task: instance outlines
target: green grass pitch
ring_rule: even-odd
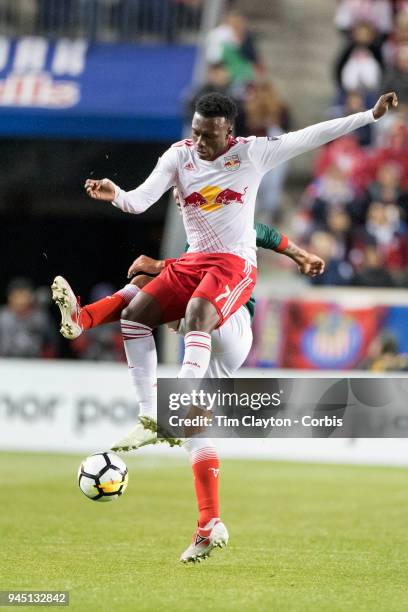
[[[76,485],[76,470],[82,457],[35,454],[1,453],[0,457],[1,475],[0,538],[0,590],[69,590],[71,599],[69,610],[138,611],[252,610],[257,611],[368,611],[406,611],[408,607],[408,473],[406,469],[224,460],[222,465],[221,484],[222,515],[230,531],[230,546],[226,549],[213,551],[211,558],[201,564],[185,566],[178,562],[179,555],[191,539],[196,516],[189,461],[163,459],[148,453],[126,458],[130,473],[129,487],[123,498],[109,504],[99,504],[86,499]]]

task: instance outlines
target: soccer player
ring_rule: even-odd
[[[192,122],[192,139],[176,143],[165,152],[147,180],[133,191],[125,192],[108,179],[86,181],[85,188],[90,197],[107,201],[126,212],[139,214],[149,208],[172,186],[176,185],[180,194],[182,215],[189,245],[188,252],[164,268],[157,278],[144,287],[123,312],[121,323],[128,363],[139,402],[156,407],[155,391],[157,358],[151,330],[158,325],[185,317],[185,354],[179,377],[204,377],[211,355],[211,332],[222,324],[248,300],[256,280],[256,244],[254,226],[254,212],[256,193],[263,175],[278,164],[377,120],[398,103],[395,92],[380,96],[373,109],[342,118],[324,122],[274,138],[234,138],[232,134],[236,108],[231,98],[213,92],[198,100]]]
[[[139,404],[155,409],[156,403],[156,380],[157,358],[152,332],[155,326],[185,317],[185,357],[178,377],[187,378],[201,378],[205,376],[211,357],[211,332],[222,324],[247,302],[256,281],[256,246],[253,225],[256,193],[263,175],[278,164],[317,147],[381,118],[391,106],[398,106],[397,96],[393,92],[382,95],[371,110],[314,125],[276,138],[234,138],[232,134],[236,108],[232,99],[217,93],[208,94],[197,101],[192,123],[192,140],[185,140],[175,144],[166,151],[147,180],[133,191],[125,192],[108,179],[85,181],[85,189],[90,197],[111,202],[125,212],[140,214],[151,206],[172,186],[177,186],[181,199],[183,220],[189,245],[189,251],[176,261],[169,263],[157,277],[142,289],[123,312],[121,322],[126,354]],[[228,535],[226,529],[217,517],[199,526],[206,535],[196,537],[212,542],[226,542]]]
[[[128,271],[128,278],[140,272],[145,273],[134,277],[130,283],[114,294],[81,308],[68,282],[60,276],[55,279],[53,285],[53,298],[60,309],[62,318],[60,331],[65,338],[72,339],[77,337],[85,330],[120,319],[122,309],[127,306],[140,289],[153,280],[149,275],[158,275],[171,260],[158,261],[143,255],[133,262]],[[207,538],[201,539],[204,533],[203,528],[218,515],[218,490],[219,460],[213,441],[202,434],[188,438],[182,446],[189,454],[195,479],[196,494],[199,513],[199,540],[195,536],[193,542],[180,557],[183,562],[193,561],[208,556],[210,543]],[[245,360],[249,352],[252,342],[251,320],[254,314],[255,301],[252,296],[249,301],[231,316],[224,325],[212,332],[212,342],[213,348],[209,365],[206,375],[213,378],[232,377]],[[256,223],[257,246],[283,253],[295,261],[301,273],[312,277],[324,272],[324,263],[321,258],[302,249],[277,230],[264,224]],[[113,450],[126,451],[157,442],[157,435],[142,425],[144,417],[156,417],[155,413],[146,415],[144,405],[140,406],[141,422],[122,440],[111,446]],[[173,326],[179,334],[184,334],[185,319]]]

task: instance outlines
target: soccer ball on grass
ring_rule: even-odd
[[[128,482],[128,470],[126,465],[120,457],[111,452],[95,453],[87,458],[81,463],[78,473],[78,483],[81,490],[90,500],[106,502],[115,500],[123,494],[126,489]]]

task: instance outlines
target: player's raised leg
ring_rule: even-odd
[[[57,276],[54,280],[51,287],[52,291],[52,299],[60,309],[61,317],[61,322],[60,333],[66,338],[72,340],[78,337],[84,331],[101,325],[119,320],[122,310],[126,307],[139,291],[138,285],[131,283],[127,284],[121,289],[112,295],[107,296],[93,303],[81,307],[79,301],[67,280],[61,276]]]
[[[78,300],[66,279],[61,276],[56,276],[51,286],[53,300],[59,308],[61,316],[61,321],[60,332],[66,339],[75,339],[82,333],[83,329],[80,319],[81,308]]]

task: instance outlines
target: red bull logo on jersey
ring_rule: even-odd
[[[217,186],[208,186],[197,192],[193,192],[183,198],[184,202],[184,206],[200,207],[201,210],[208,212],[212,212],[223,206],[233,203],[244,204],[244,198],[247,188],[246,186],[242,193],[228,188],[223,190]]]
[[[230,156],[224,157],[224,168],[231,171],[238,170],[241,164],[241,159],[240,161],[239,155],[235,154]]]

